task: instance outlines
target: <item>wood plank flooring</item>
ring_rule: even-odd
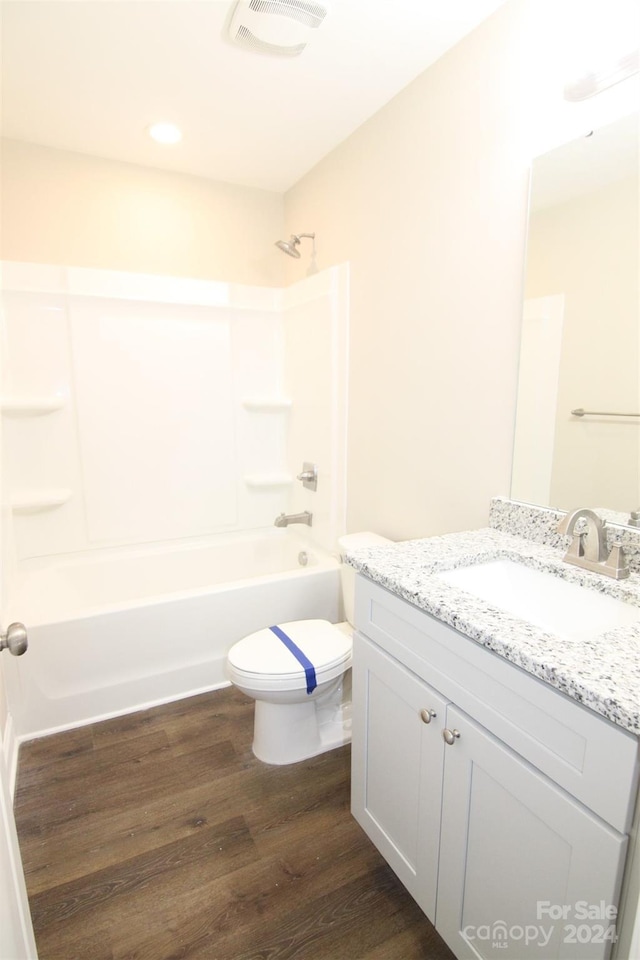
[[[270,767],[256,760],[251,751],[253,703],[233,688],[225,689],[27,743],[21,746],[15,812],[40,960],[344,960],[454,960],[451,953],[349,813],[349,747],[288,767]]]

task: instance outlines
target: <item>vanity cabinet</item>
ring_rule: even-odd
[[[442,696],[364,638],[357,635],[354,639],[352,773],[352,811],[397,875],[432,922],[435,918],[443,772],[441,732],[448,703]]]
[[[636,738],[396,596],[359,576],[356,597],[353,679],[352,812],[458,958],[584,958],[601,960],[610,954],[615,923],[610,914],[618,901],[638,773]]]

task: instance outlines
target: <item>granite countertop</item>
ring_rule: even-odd
[[[565,580],[614,597],[640,607],[640,574],[633,571],[628,579],[619,581],[562,562],[563,549],[492,528],[478,530],[355,550],[347,555],[347,562],[359,572],[401,597],[632,733],[640,735],[640,621],[605,632],[595,638],[559,637],[503,611],[481,599],[434,576],[446,570],[501,558],[512,559],[535,569],[553,572]]]

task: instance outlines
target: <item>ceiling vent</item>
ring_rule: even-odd
[[[305,48],[314,30],[322,24],[327,12],[326,7],[310,0],[239,0],[233,13],[229,28],[229,36],[233,43],[251,51],[282,57],[292,57],[300,55]]]

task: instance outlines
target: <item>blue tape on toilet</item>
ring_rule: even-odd
[[[289,636],[278,626],[271,626],[269,629],[279,638],[296,658],[304,669],[307,683],[307,694],[311,694],[317,686],[315,669],[312,663]]]

